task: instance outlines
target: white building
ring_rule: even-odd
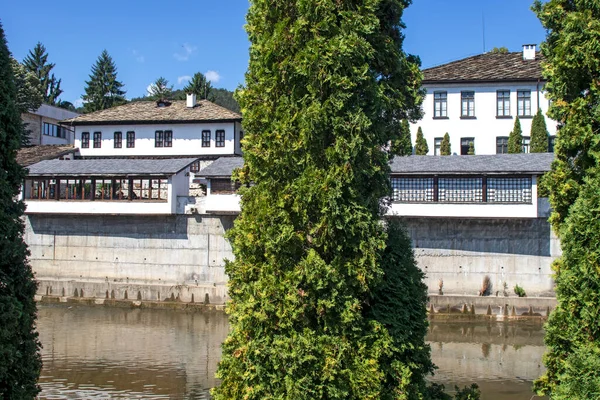
[[[508,137],[514,126],[515,118],[519,117],[523,134],[524,151],[528,153],[532,118],[540,108],[545,115],[550,105],[544,93],[544,83],[541,66],[541,54],[536,51],[535,45],[523,45],[523,52],[501,53],[487,53],[459,60],[424,70],[423,86],[426,90],[426,96],[422,106],[424,113],[423,118],[411,126],[412,140],[415,144],[418,127],[421,127],[429,148],[429,155],[439,155],[442,139],[447,131],[450,137],[452,154],[466,155],[472,141],[474,145],[475,154],[490,154],[507,153]],[[547,127],[550,135],[549,150],[552,151],[554,138],[556,131],[556,122],[546,118]]]
[[[57,107],[46,104],[42,104],[37,110],[22,114],[22,121],[27,124],[26,128],[30,133],[29,141],[31,145],[72,145],[74,141],[74,135],[72,130],[60,124],[61,120],[76,118],[81,114]]]

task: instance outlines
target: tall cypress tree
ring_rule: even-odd
[[[2,106],[0,112],[0,301],[0,399],[33,399],[38,392],[37,381],[41,367],[41,361],[39,353],[40,345],[35,331],[36,305],[33,299],[37,288],[31,269],[27,261],[28,249],[23,240],[23,224],[21,218],[24,212],[24,204],[16,199],[26,172],[16,163],[16,153],[19,148],[24,130],[17,104],[17,95],[9,52],[3,29],[0,23],[0,102]]]
[[[416,139],[415,144],[415,154],[418,155],[427,155],[427,154],[429,150],[427,142],[422,131],[421,127],[419,127],[417,131]]]
[[[91,112],[106,109],[123,104],[127,101],[124,96],[126,92],[122,90],[123,84],[117,78],[117,71],[116,66],[112,58],[104,49],[93,66],[91,75],[89,76],[90,80],[86,82],[85,94],[82,96],[85,112]]]
[[[537,113],[532,120],[532,124],[530,138],[531,136],[530,151],[532,153],[541,153],[548,152],[548,142],[549,138],[544,115],[539,108]]]
[[[353,0],[330,2],[311,0],[302,2],[253,0],[247,16],[247,29],[251,45],[246,87],[238,92],[245,128],[244,166],[234,177],[249,186],[242,190],[242,211],[229,234],[236,260],[226,263],[231,301],[228,305],[231,331],[223,346],[223,356],[217,373],[223,383],[213,391],[215,399],[388,399],[404,392],[409,399],[417,396],[411,377],[429,369],[429,365],[416,365],[401,356],[402,349],[386,321],[365,311],[373,291],[385,278],[385,271],[380,264],[386,244],[386,231],[380,222],[380,199],[389,194],[389,153],[384,149],[400,135],[395,121],[418,118],[422,96],[418,63],[402,51],[401,17],[407,1],[389,0],[362,3],[359,8]]]
[[[508,153],[510,154],[523,153],[523,140],[522,131],[519,119],[517,115],[514,125],[513,129],[510,133],[508,140]]]
[[[544,180],[550,190],[550,200],[553,210],[550,220],[560,239],[563,256],[553,264],[556,280],[557,307],[552,313],[546,326],[545,342],[548,350],[543,360],[548,370],[535,384],[536,389],[554,399],[596,399],[600,390],[600,326],[597,319],[600,314],[600,226],[598,215],[600,204],[600,144],[598,133],[600,129],[600,95],[598,89],[600,50],[598,43],[600,32],[600,9],[596,2],[581,0],[551,0],[546,2],[536,1],[533,8],[548,34],[541,48],[548,66],[545,70],[546,90],[552,103],[547,115],[560,123],[555,150],[555,159]]]
[[[442,140],[440,147],[440,155],[451,155],[451,146],[449,134],[446,132]]]
[[[56,105],[59,101],[59,96],[64,92],[60,89],[61,79],[57,79],[51,72],[55,65],[54,63],[48,63],[48,54],[44,45],[39,42],[36,45],[23,60],[23,64],[27,70],[35,75],[39,81],[41,91],[43,95],[43,102],[52,105]]]

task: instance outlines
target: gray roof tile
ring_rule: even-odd
[[[238,168],[243,166],[243,157],[221,157],[216,160],[197,174],[199,176],[209,178],[223,177],[227,177],[231,176],[234,169]]]
[[[29,167],[29,176],[93,176],[152,175],[173,175],[184,169],[196,160],[195,158],[178,158],[176,159],[108,159],[74,160],[67,161],[59,160],[47,160],[34,164]]]

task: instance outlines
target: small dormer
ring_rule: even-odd
[[[536,56],[536,44],[524,44],[523,47],[523,60],[535,60]]]

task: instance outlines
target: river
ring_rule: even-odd
[[[54,305],[39,305],[38,328],[42,345],[43,368],[39,382],[42,389],[40,399],[208,399],[208,390],[218,384],[214,376],[221,352],[220,347],[228,332],[227,316],[221,312],[204,312]],[[538,323],[443,322],[432,321],[427,339],[431,346],[433,360],[439,367],[433,380],[447,385],[452,390],[454,383],[462,387],[476,381],[482,389],[484,400],[529,400],[535,398],[531,392],[531,381],[543,372],[541,361],[544,350],[542,325]]]

